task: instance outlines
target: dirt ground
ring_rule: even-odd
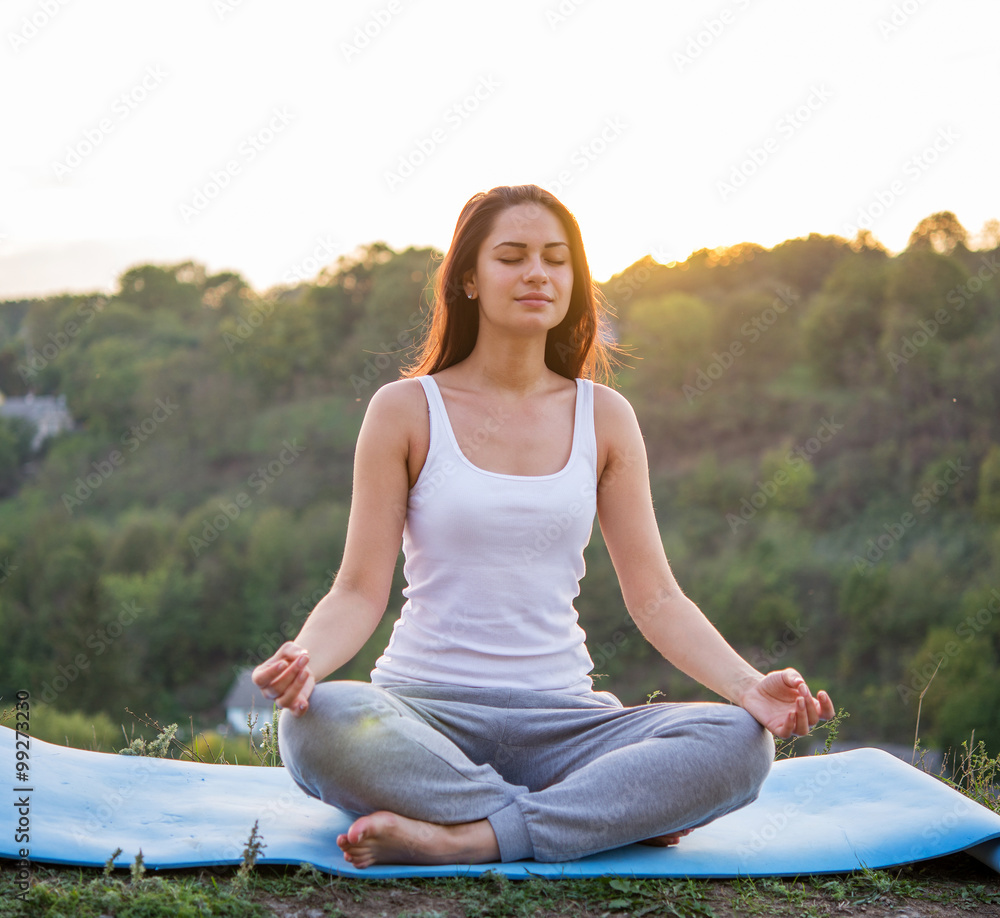
[[[495,882],[493,889],[486,880],[416,882],[407,886],[342,880],[293,900],[265,894],[254,898],[279,918],[458,918],[523,916],[589,918],[609,918],[617,915],[740,918],[747,916],[864,916],[868,918],[1000,918],[1000,875],[965,853],[879,874],[873,881],[836,875],[795,880],[790,878],[747,881],[707,880],[685,886],[685,881],[663,881],[657,891],[654,884],[639,884],[636,893],[614,900],[602,881],[583,883],[548,881],[549,890],[543,901],[517,889],[524,881]]]

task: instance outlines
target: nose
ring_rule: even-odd
[[[548,279],[548,274],[541,254],[534,256],[529,256],[526,261],[525,272],[525,280],[529,282],[538,283],[545,283]]]

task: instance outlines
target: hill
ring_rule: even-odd
[[[646,436],[662,538],[681,585],[739,650],[758,667],[797,666],[852,714],[842,735],[912,742],[918,697],[933,677],[920,720],[925,744],[957,745],[973,731],[996,752],[1000,744],[1000,246],[973,249],[951,214],[922,220],[905,251],[892,257],[869,236],[793,238],[769,250],[753,244],[696,252],[679,264],[641,260],[603,286],[614,313],[610,328],[627,355],[612,382],[631,398]],[[297,628],[328,587],[340,558],[349,503],[353,445],[368,398],[406,363],[421,332],[436,252],[374,244],[326,268],[314,281],[257,293],[233,272],[209,276],[199,264],[139,265],[122,275],[115,295],[62,296],[0,304],[0,391],[9,396],[64,395],[76,429],[48,439],[37,453],[23,423],[0,416],[0,618],[5,650],[0,696],[25,688],[57,708],[122,715],[126,705],[162,720],[221,721],[221,700],[238,669],[263,659]],[[578,605],[602,686],[635,703],[654,691],[682,701],[704,692],[661,663],[630,622],[598,530],[587,555],[588,571]],[[399,611],[398,599],[360,656],[339,677],[365,678]]]

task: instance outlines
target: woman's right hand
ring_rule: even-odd
[[[301,716],[308,708],[308,700],[316,683],[308,664],[308,650],[293,642],[285,642],[270,658],[256,667],[252,673],[252,680],[266,697],[275,701],[281,709],[288,709],[294,716]]]

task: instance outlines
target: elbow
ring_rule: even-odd
[[[674,583],[661,585],[654,593],[637,600],[633,606],[629,604],[629,610],[632,617],[641,630],[648,624],[661,617],[680,602],[688,600],[675,581]]]
[[[366,609],[371,617],[380,620],[388,605],[391,589],[390,585],[375,584],[363,579],[357,580],[339,573],[327,595],[337,601],[344,601],[356,607],[362,607]]]

